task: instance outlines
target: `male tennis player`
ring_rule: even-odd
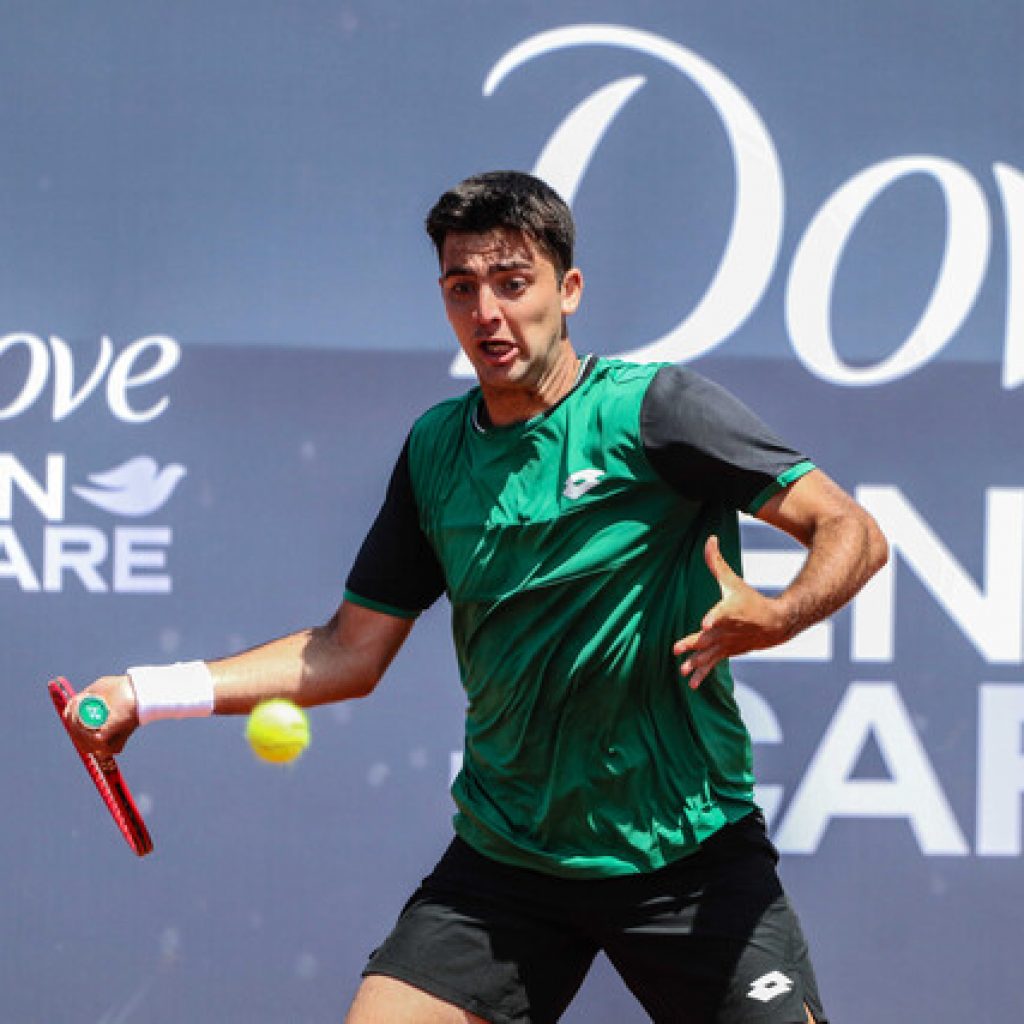
[[[728,657],[781,643],[843,606],[887,559],[886,543],[871,517],[804,456],[781,441],[732,396],[687,369],[577,356],[565,325],[580,303],[584,279],[574,264],[571,212],[550,188],[527,174],[499,172],[470,178],[440,198],[426,221],[441,264],[440,286],[448,318],[480,386],[431,409],[412,425],[382,507],[355,561],[341,606],[328,623],[224,660],[138,668],[96,681],[86,692],[106,698],[113,714],[99,733],[79,732],[96,750],[118,751],[138,724],[164,717],[247,712],[260,700],[281,695],[307,706],[371,693],[423,609],[447,592],[461,676],[468,696],[464,765],[454,785],[456,837],[369,961],[348,1024],[553,1023],[563,1012],[602,950],[654,1021],[699,1024],[826,1024],[804,938],[775,873],[776,856],[752,796],[751,742],[734,703]],[[739,574],[738,510],[753,514],[798,539],[809,550],[803,568],[785,592],[769,598],[748,587]]]

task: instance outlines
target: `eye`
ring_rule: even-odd
[[[516,276],[507,279],[502,283],[502,287],[505,292],[510,295],[519,295],[527,289],[529,282],[525,277],[520,276]]]
[[[447,294],[450,298],[457,300],[468,298],[472,293],[473,289],[470,283],[464,280],[455,280],[448,283]]]

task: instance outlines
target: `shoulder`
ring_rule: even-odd
[[[604,405],[617,401],[639,406],[640,415],[646,427],[656,426],[667,418],[678,424],[694,418],[699,421],[710,415],[726,413],[739,404],[725,389],[694,371],[676,364],[660,362],[642,364],[610,359],[599,359],[592,376],[594,397]]]
[[[421,494],[428,481],[453,472],[460,453],[464,452],[467,432],[471,430],[471,413],[480,393],[477,387],[460,396],[440,402],[423,412],[413,423],[406,442],[407,468],[415,494]]]
[[[479,388],[472,388],[463,395],[442,401],[429,408],[417,417],[411,429],[412,434],[429,434],[435,431],[442,430],[454,423],[463,422],[479,392]]]
[[[753,412],[726,389],[689,369],[665,365],[654,375],[641,409],[641,441],[651,463],[660,476],[686,497],[719,497],[735,508],[749,511],[760,495],[786,483],[795,467],[811,465],[801,453],[787,444]]]
[[[625,394],[638,393],[648,405],[666,402],[677,403],[684,399],[688,401],[712,401],[725,397],[731,398],[724,388],[689,368],[666,362],[634,363],[618,360],[601,358],[597,363],[593,376],[597,384]]]
[[[637,363],[616,359],[602,357],[597,360],[591,377],[598,383],[609,385],[645,389],[661,369],[666,368],[671,364],[655,363]]]
[[[599,358],[585,380],[582,390],[585,399],[606,412],[615,407],[623,411],[632,410],[637,414],[654,377],[659,372],[660,364],[640,364],[605,358]]]
[[[470,412],[479,392],[479,388],[473,388],[462,396],[442,401],[423,412],[414,422],[409,432],[409,444],[410,454],[414,457],[425,451],[430,452],[438,447],[450,444],[455,435],[462,432],[469,421]]]
[[[756,418],[748,407],[722,386],[694,371],[674,364],[663,364],[657,367],[643,400],[642,419],[645,432],[658,435],[663,429],[703,432],[707,428],[747,431]]]
[[[690,400],[716,399],[725,396],[732,397],[724,388],[693,370],[674,364],[657,364],[651,378],[649,392],[649,401],[679,400],[684,398]]]

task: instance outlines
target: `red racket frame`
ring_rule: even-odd
[[[74,696],[74,690],[65,678],[59,677],[49,681],[48,687],[55,709],[86,769],[115,822],[131,849],[141,858],[153,850],[153,843],[143,819],[117,764],[113,757],[102,757],[85,751],[79,746],[64,717],[65,708]]]

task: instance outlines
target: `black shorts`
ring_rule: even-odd
[[[596,954],[602,950],[654,1022],[667,1024],[806,1024],[805,1005],[819,1024],[826,1024],[804,936],[775,871],[777,855],[767,836],[759,812],[721,830],[695,854],[656,872],[603,879],[566,879],[494,862],[457,838],[405,906],[392,933],[371,956],[363,975],[381,974],[397,978],[496,1024],[547,1024],[558,1020],[579,988]]]

